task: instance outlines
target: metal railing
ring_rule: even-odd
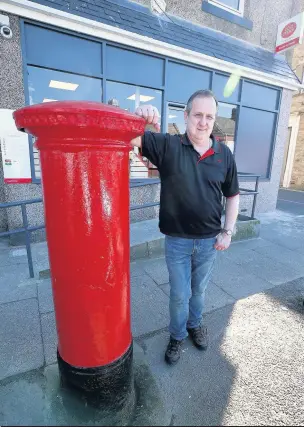
[[[43,202],[42,198],[33,199],[29,200],[15,202],[1,203],[0,205],[0,209],[2,208],[21,207],[22,219],[23,227],[21,228],[15,229],[0,233],[0,238],[10,236],[15,234],[24,233],[25,237],[25,243],[27,254],[28,264],[30,276],[32,278],[34,277],[34,273],[32,256],[31,245],[31,232],[39,230],[45,228],[45,225],[33,226],[29,226],[27,214],[26,205],[32,204],[39,203]]]
[[[255,179],[255,186],[254,190],[249,189],[245,189],[240,187],[240,195],[243,196],[249,195],[253,196],[253,202],[252,206],[251,219],[255,219],[254,218],[256,206],[257,196],[259,193],[259,185],[260,175],[256,174],[238,172],[238,177],[242,179],[248,179],[250,180]]]
[[[21,210],[23,227],[3,232],[0,232],[0,237],[7,237],[15,234],[24,233],[25,237],[25,243],[27,255],[30,277],[33,278],[34,274],[33,262],[31,246],[31,233],[38,230],[45,228],[44,224],[36,226],[29,226],[26,206],[31,204],[42,203],[44,199],[40,198],[35,199],[4,203],[0,203],[0,209],[5,209],[20,206]],[[237,175],[241,178],[248,178],[250,179],[255,178],[255,190],[240,188],[240,195],[250,195],[254,197],[252,208],[251,218],[254,218],[254,216],[256,205],[256,201],[258,193],[259,179],[259,175],[253,174],[240,173]],[[157,179],[141,180],[131,182],[130,187],[132,188],[150,185],[159,184],[161,180]],[[159,200],[158,202],[147,203],[139,205],[130,205],[130,211],[152,207],[155,207],[159,205]],[[225,207],[225,201],[223,204],[223,210]]]

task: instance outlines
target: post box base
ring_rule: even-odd
[[[60,372],[62,385],[69,388],[83,400],[92,406],[109,411],[122,409],[127,405],[131,413],[135,402],[133,367],[133,344],[132,342],[126,353],[117,360],[110,364],[103,366],[91,368],[77,367],[71,365],[62,359],[58,351],[57,352],[58,367]]]

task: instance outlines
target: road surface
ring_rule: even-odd
[[[304,215],[304,191],[297,191],[281,189],[280,188],[278,196],[277,209],[297,215]]]

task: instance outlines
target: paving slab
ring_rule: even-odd
[[[54,305],[53,301],[52,286],[51,281],[50,279],[40,280],[37,286],[38,299],[39,305],[39,309],[40,313],[47,313],[53,311],[54,311]]]
[[[205,304],[204,313],[207,313],[211,311],[234,303],[235,302],[235,298],[228,294],[214,283],[210,282],[208,286],[206,291]],[[170,287],[169,282],[168,284],[160,285],[160,287],[166,294],[166,295],[170,296]]]
[[[236,264],[243,267],[245,272],[252,274],[265,280],[275,285],[282,284],[295,279],[302,276],[302,270],[295,267],[288,267],[288,266],[263,255],[253,250],[248,250],[244,253],[231,254],[230,255],[228,251],[226,257]],[[228,269],[229,275],[231,272]]]
[[[140,277],[133,277],[131,284],[132,328],[133,336],[135,337],[166,327],[168,324],[168,311],[169,299],[165,294],[148,275],[144,275]]]
[[[28,300],[18,301],[0,305],[0,317],[2,320],[0,323],[0,380],[4,378],[34,369],[40,368],[44,362],[40,324],[37,299],[26,299]]]
[[[241,252],[246,250],[253,249],[260,247],[268,246],[268,245],[272,243],[267,240],[260,238],[254,238],[256,239],[251,239],[242,241],[232,242],[232,243],[227,251],[227,253]]]
[[[294,270],[295,270],[304,276],[304,254],[300,254],[295,250],[291,250],[287,248],[272,243],[267,246],[254,248],[254,252],[255,251],[262,255],[272,259],[281,263]],[[303,244],[304,247],[304,241]]]
[[[261,229],[260,237],[264,239],[282,246],[292,250],[297,250],[303,248],[303,238],[302,238],[304,231],[304,218],[284,213],[285,212],[276,211],[273,213],[263,214],[261,217],[262,226]]]
[[[268,289],[274,286],[274,284],[254,274],[250,274],[247,268],[236,264],[229,258],[228,255],[218,257],[212,277],[212,281],[221,289],[231,296],[236,299],[244,298]]]
[[[164,235],[159,231],[158,224],[158,219],[151,219],[153,220],[139,221],[141,222],[132,223],[130,227],[131,231],[130,236],[130,240],[131,246],[138,245],[145,243],[148,241],[152,241],[160,239],[164,239]]]
[[[133,277],[140,276],[146,273],[143,267],[145,261],[136,260],[138,261],[131,262],[130,265],[130,272],[131,278]]]
[[[159,259],[154,259],[147,263],[145,263],[143,267],[146,273],[159,285],[165,284],[169,282],[169,275],[166,263],[164,258],[157,258]]]
[[[14,277],[14,271],[11,271],[9,275],[3,272],[5,267],[4,268],[0,268],[0,304],[6,303],[33,298],[37,297],[37,287],[36,280],[32,279],[24,279],[18,282]],[[1,275],[3,273],[3,277]]]
[[[4,250],[0,251],[0,265],[1,267],[19,264],[27,264],[27,253],[25,247],[21,247],[21,248],[8,249],[4,251]]]
[[[280,233],[276,231],[273,231],[267,230],[263,232],[262,231],[261,236],[262,238],[281,246],[287,248],[291,250],[301,250],[303,246],[303,241],[302,237],[295,235],[280,235]]]
[[[56,329],[55,316],[54,312],[49,312],[51,313],[41,314],[41,321],[42,335],[43,343],[44,357],[46,365],[48,365],[57,362],[57,333]]]

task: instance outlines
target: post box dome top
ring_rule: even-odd
[[[47,138],[62,140],[70,139],[74,139],[75,146],[80,139],[109,141],[128,142],[132,139],[144,133],[145,125],[145,120],[133,114],[119,108],[95,102],[73,101],[56,101],[25,107],[16,111],[13,114],[17,128],[40,139]]]

